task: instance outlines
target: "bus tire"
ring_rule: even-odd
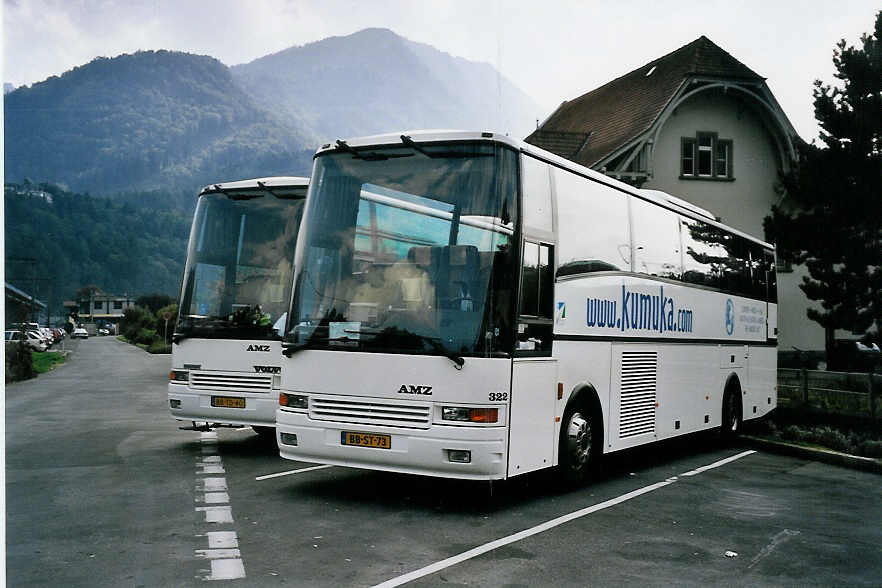
[[[584,402],[568,406],[563,416],[559,445],[559,468],[562,480],[569,485],[575,485],[584,482],[596,467],[599,455],[598,449],[600,445],[602,437],[599,426],[593,411]]]
[[[728,383],[725,390],[723,400],[721,428],[721,435],[723,439],[730,440],[735,438],[741,433],[742,423],[741,389],[737,379],[733,378]]]

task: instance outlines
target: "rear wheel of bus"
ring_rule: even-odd
[[[730,440],[740,435],[742,426],[741,389],[737,379],[733,378],[728,382],[724,393],[722,413],[721,436],[725,439]]]

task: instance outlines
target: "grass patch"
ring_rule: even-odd
[[[33,363],[34,371],[38,374],[46,373],[51,370],[56,366],[65,362],[65,354],[58,352],[50,352],[32,352]]]

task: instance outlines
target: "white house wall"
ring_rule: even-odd
[[[642,187],[667,192],[705,208],[721,218],[722,222],[756,236],[764,237],[763,220],[779,197],[774,188],[778,180],[779,159],[776,145],[761,118],[739,98],[717,91],[696,94],[679,106],[665,122],[653,149],[652,176]],[[793,346],[810,350],[823,350],[824,334],[820,326],[806,318],[805,312],[810,303],[798,287],[802,273],[779,274],[778,285],[780,303],[778,308],[779,346],[780,350],[791,350]],[[697,180],[679,180],[681,137],[695,137],[698,131],[717,133],[719,139],[733,141],[733,181]]]

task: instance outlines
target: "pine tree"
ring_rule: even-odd
[[[882,169],[882,14],[881,10],[876,17],[874,35],[862,35],[860,47],[849,46],[841,39],[832,55],[839,85],[833,86],[817,81],[813,92],[815,115],[820,127],[820,144],[801,144],[799,163],[782,181],[788,197],[783,206],[774,208],[766,226],[778,242],[779,258],[806,266],[809,274],[800,286],[809,299],[820,302],[822,310],[809,309],[807,317],[824,327],[826,352],[830,358],[836,329],[864,332],[874,323],[878,334],[882,325]]]

